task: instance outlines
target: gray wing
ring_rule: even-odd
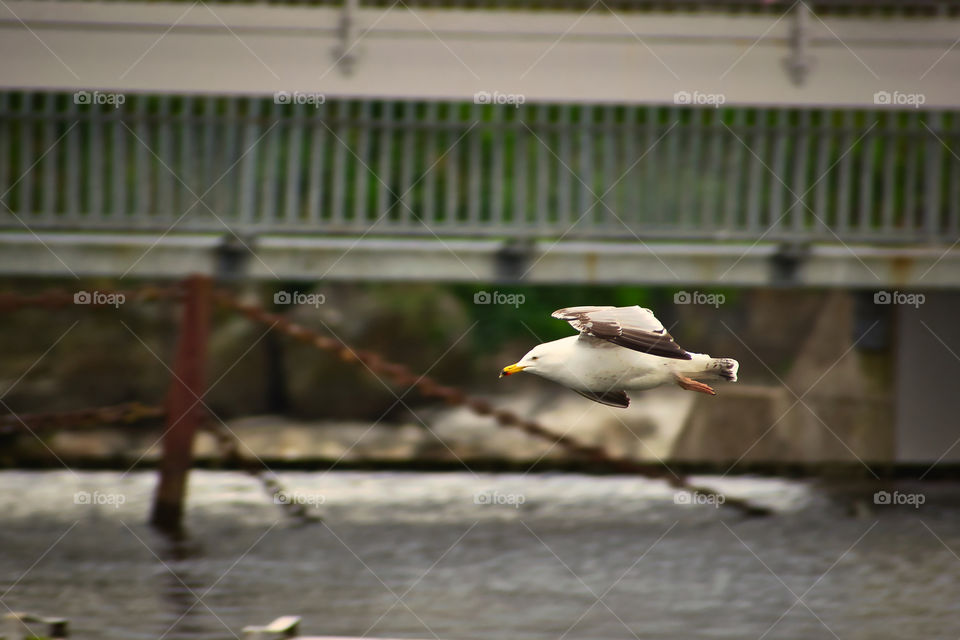
[[[629,406],[630,400],[625,391],[621,390],[603,391],[601,392],[587,391],[572,389],[584,397],[596,402],[609,406],[620,408],[625,408]]]
[[[560,309],[552,313],[552,317],[567,321],[584,336],[588,336],[599,339],[640,352],[667,358],[686,360],[691,359],[691,355],[678,345],[651,311],[641,307],[583,306]]]

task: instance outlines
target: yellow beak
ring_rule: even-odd
[[[499,377],[508,376],[522,371],[525,367],[514,364],[503,368]]]

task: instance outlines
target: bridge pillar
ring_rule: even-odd
[[[895,461],[908,463],[960,462],[960,327],[960,293],[951,291],[930,291],[924,293],[925,299],[916,307],[905,304],[896,307],[895,381],[896,396]]]

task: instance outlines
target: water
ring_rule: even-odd
[[[0,472],[0,593],[9,609],[69,617],[75,637],[106,639],[230,639],[247,624],[263,624],[282,614],[303,615],[302,631],[313,634],[452,639],[663,639],[717,638],[854,639],[960,636],[960,510],[958,485],[896,486],[903,494],[922,492],[923,506],[872,506],[872,487],[823,488],[809,482],[703,478],[699,481],[777,508],[777,516],[746,520],[730,509],[674,504],[674,493],[657,483],[636,478],[406,473],[287,473],[279,477],[296,498],[324,515],[324,524],[295,524],[266,496],[258,480],[238,473],[195,472],[190,479],[189,542],[175,545],[144,526],[155,478],[152,473],[75,473],[63,472]],[[86,491],[92,504],[75,504]],[[857,499],[872,509],[850,509]]]

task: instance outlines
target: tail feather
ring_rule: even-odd
[[[736,382],[739,365],[737,361],[731,358],[712,358],[708,363],[706,367],[706,372],[717,376],[731,382]]]

